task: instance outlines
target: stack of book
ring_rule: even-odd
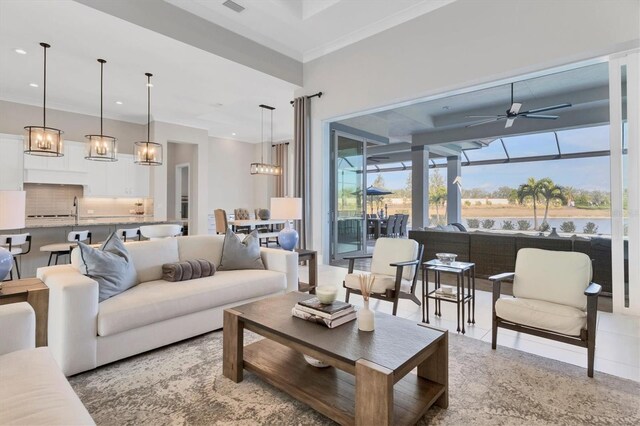
[[[316,297],[303,301],[299,302],[292,308],[292,316],[323,325],[329,328],[334,328],[341,325],[356,319],[356,312],[353,305],[339,301],[335,301],[330,304],[322,304]]]
[[[436,289],[435,294],[436,296],[449,299],[456,300],[457,300],[457,289],[456,287],[444,286],[439,287],[441,288]]]

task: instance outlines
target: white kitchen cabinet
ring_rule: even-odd
[[[0,190],[23,190],[23,141],[22,137],[11,135],[0,135],[0,145],[2,149],[2,155],[0,155]]]
[[[133,163],[133,157],[131,163],[133,164],[134,170],[133,177],[134,177],[133,181],[132,196],[143,198],[149,197],[150,189],[150,169],[153,167],[138,165]]]
[[[87,181],[84,192],[85,197],[107,197],[107,167],[110,163],[100,162],[92,162],[91,166],[87,174]]]
[[[67,171],[85,173],[87,173],[90,169],[89,165],[97,162],[91,161],[85,159],[86,152],[86,148],[85,143],[75,142],[66,142],[65,151],[65,155],[68,159],[67,164]]]

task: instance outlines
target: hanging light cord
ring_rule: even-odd
[[[264,110],[265,109],[261,108],[261,163],[264,164]]]
[[[40,44],[44,49],[44,69],[43,76],[44,74],[43,89],[43,127],[46,127],[46,92],[47,74],[46,76],[47,70],[47,56],[46,51],[48,47],[50,47],[48,44],[44,43],[40,43]]]
[[[102,138],[103,134],[103,67],[106,62],[104,59],[98,59],[98,61],[101,65],[100,76],[100,82],[101,80],[100,87],[100,135]]]
[[[151,86],[150,81],[152,74],[148,73],[146,73],[148,80],[147,86],[148,94],[148,116],[147,137],[147,145],[150,141],[150,90]]]
[[[273,110],[270,110],[271,115],[270,132],[270,146],[269,153],[271,153],[273,145]],[[269,161],[271,164],[271,160],[269,157]]]

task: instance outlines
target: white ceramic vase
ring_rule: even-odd
[[[373,331],[375,328],[375,315],[374,311],[369,308],[369,299],[364,302],[364,307],[358,311],[358,326],[359,330],[364,331]]]

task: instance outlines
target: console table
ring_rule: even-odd
[[[22,302],[26,302],[30,304],[35,311],[36,325],[36,347],[47,346],[48,314],[49,288],[40,280],[36,278],[16,280],[3,282],[0,291],[0,305]]]

